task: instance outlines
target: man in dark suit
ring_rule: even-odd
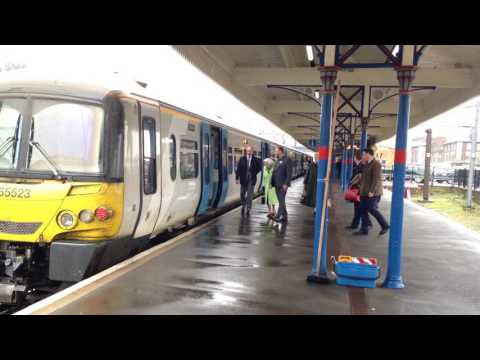
[[[357,235],[368,235],[368,222],[369,224],[368,214],[370,214],[377,220],[381,227],[380,235],[386,234],[390,226],[378,209],[378,204],[383,194],[383,184],[382,167],[380,162],[374,158],[374,153],[372,149],[364,149],[362,158],[364,165],[362,172],[360,186],[360,210],[362,221],[362,226],[361,230],[355,233]]]
[[[288,217],[285,200],[287,191],[290,186],[291,179],[292,175],[292,167],[290,159],[286,156],[283,147],[278,147],[276,151],[277,156],[277,160],[274,171],[272,177],[272,186],[275,187],[277,196],[279,201],[279,206],[277,216],[273,218],[274,221],[286,223],[288,221]]]
[[[241,198],[242,210],[242,217],[245,213],[245,206],[247,206],[247,216],[249,215],[252,206],[252,202],[254,187],[256,183],[257,178],[257,174],[261,171],[261,164],[259,159],[253,155],[252,147],[248,146],[246,149],[246,156],[242,156],[239,161],[236,171],[236,181],[237,185],[240,181],[241,189],[240,194]]]

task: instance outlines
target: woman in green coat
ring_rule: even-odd
[[[263,177],[264,191],[265,201],[268,207],[269,212],[267,216],[272,219],[275,215],[275,207],[278,203],[278,199],[276,193],[275,187],[272,186],[271,183],[274,166],[274,161],[267,157],[264,161]]]

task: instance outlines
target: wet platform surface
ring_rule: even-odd
[[[295,182],[288,194],[289,223],[284,227],[266,220],[266,206],[256,200],[250,217],[242,219],[238,209],[221,217],[208,227],[193,234],[184,242],[131,271],[96,289],[79,299],[56,310],[53,314],[450,314],[480,314],[480,285],[477,280],[477,272],[480,265],[480,236],[448,221],[441,216],[406,202],[403,272],[406,288],[401,290],[383,289],[356,289],[330,285],[309,284],[305,280],[311,268],[313,237],[313,211],[299,203],[302,186],[302,180]],[[343,227],[350,222],[353,211],[352,205],[344,201],[335,185],[333,191],[334,208],[330,223],[329,256],[341,254],[359,256],[377,257],[385,274],[388,243],[388,235],[378,236],[379,226],[374,221],[374,227],[368,237],[354,236]],[[390,202],[387,194],[379,205],[388,220]]]
[[[289,223],[283,226],[268,220],[266,206],[256,199],[250,217],[242,219],[239,208],[221,217],[207,228],[193,234],[189,240],[150,261],[141,267],[88,294],[82,298],[56,311],[55,314],[349,314],[347,288],[307,284],[306,278],[310,270],[312,253],[313,211],[299,203],[302,187],[302,180],[297,180],[288,193],[287,204],[289,215]]]

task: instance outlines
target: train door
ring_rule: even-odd
[[[221,147],[220,158],[221,156],[220,163],[221,164],[220,179],[221,188],[218,193],[219,199],[216,205],[219,208],[224,202],[228,192],[228,185],[229,181],[228,176],[228,129],[220,129],[221,139]]]
[[[208,204],[209,208],[213,208],[217,206],[222,187],[221,176],[221,170],[222,166],[221,159],[221,150],[222,146],[221,139],[221,129],[216,127],[211,127],[210,138],[210,154],[211,176],[211,184]]]
[[[210,125],[206,123],[201,123],[200,129],[201,159],[201,165],[202,187],[201,199],[197,211],[197,215],[201,215],[205,213],[209,207],[208,202],[210,195],[211,174],[210,161]]]
[[[160,113],[157,107],[145,104],[141,104],[140,129],[140,167],[139,169],[141,182],[140,191],[141,193],[140,214],[134,237],[135,238],[145,238],[145,244],[152,233],[159,214],[161,201],[161,177],[158,173],[160,166],[159,160],[160,158]]]

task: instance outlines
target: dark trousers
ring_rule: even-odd
[[[361,218],[361,205],[360,207],[361,202],[354,202],[354,216],[351,225],[352,228],[356,228],[359,226]],[[372,224],[369,216],[367,211],[367,217],[368,221],[365,227],[363,224],[363,220],[362,223],[362,228],[366,228],[366,226],[372,226]]]
[[[380,196],[375,196],[370,198],[367,196],[361,196],[360,207],[361,216],[362,222],[362,231],[367,232],[369,231],[367,226],[369,221],[368,216],[370,214],[375,218],[381,227],[383,229],[389,226],[386,220],[383,216],[378,209],[378,204],[380,200]]]
[[[247,206],[247,210],[250,210],[252,206],[253,193],[254,187],[251,182],[250,180],[247,185],[241,185],[241,193],[240,193],[242,208],[246,207],[244,206],[246,205]]]
[[[278,207],[277,216],[280,219],[287,219],[288,216],[286,208],[286,200],[285,202],[286,195],[286,191],[282,188],[284,187],[277,188],[276,186],[276,193],[279,203]]]

